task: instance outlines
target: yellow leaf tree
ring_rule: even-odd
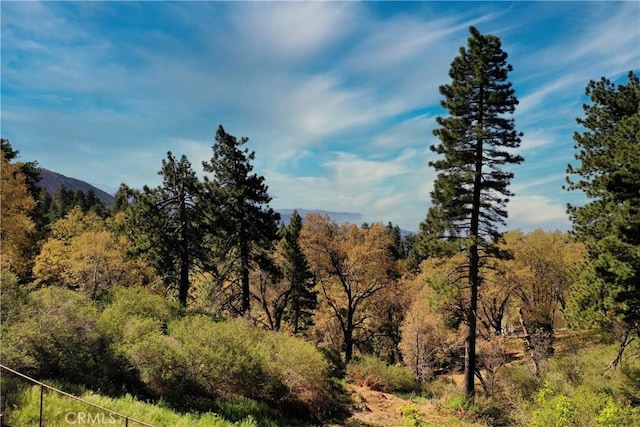
[[[83,291],[95,298],[103,291],[117,284],[127,285],[148,283],[152,274],[148,266],[141,263],[139,259],[128,258],[126,253],[127,243],[126,239],[109,230],[109,223],[94,213],[84,214],[80,207],[75,207],[63,218],[57,221],[52,227],[52,235],[44,244],[40,253],[37,257],[33,271],[36,285],[52,285],[65,286]]]
[[[516,299],[514,304],[517,308],[527,347],[533,360],[536,374],[539,370],[539,361],[553,354],[554,332],[555,324],[564,320],[563,315],[566,305],[567,295],[573,279],[571,267],[583,257],[586,251],[581,243],[572,242],[568,234],[557,231],[552,232],[536,230],[527,234],[517,231],[505,233],[505,245],[513,253],[513,259],[501,261],[500,270],[504,272],[504,281],[509,284]]]
[[[30,263],[28,252],[31,246],[35,244],[34,240],[35,224],[29,216],[36,204],[28,189],[25,178],[18,163],[11,163],[11,154],[17,155],[17,152],[12,152],[10,146],[7,146],[9,151],[5,150],[5,140],[3,140],[2,147],[0,171],[1,178],[0,197],[0,210],[1,214],[0,223],[0,268],[22,276],[29,271]]]
[[[305,223],[300,238],[302,248],[319,285],[321,293],[321,306],[325,307],[337,323],[341,334],[341,345],[347,362],[352,359],[356,338],[356,332],[365,328],[371,316],[371,303],[378,293],[393,283],[398,266],[389,249],[392,242],[389,234],[381,223],[361,228],[354,224],[345,224],[339,225],[328,217],[310,213],[305,219]]]
[[[464,298],[455,280],[457,271],[463,255],[458,254],[448,259],[431,258],[422,262],[419,274],[410,280],[406,288],[413,301],[407,311],[401,328],[402,338],[400,345],[405,364],[410,367],[418,379],[422,381],[431,379],[435,374],[453,368],[463,353],[465,334],[461,327],[464,314]]]

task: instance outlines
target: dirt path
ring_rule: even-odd
[[[349,384],[348,389],[356,408],[353,415],[349,420],[349,426],[370,427],[394,427],[406,425],[412,425],[402,421],[403,419],[400,409],[409,407],[412,403],[410,400],[404,399],[389,393],[375,391],[368,388]],[[430,401],[421,405],[412,404],[420,414],[420,417],[429,423],[428,425],[446,425],[445,422],[448,417],[442,417],[439,413],[437,405]]]
[[[352,416],[346,424],[351,427],[390,427],[411,426],[415,425],[408,421],[404,421],[401,412],[401,408],[407,409],[412,406],[418,413],[418,417],[425,422],[424,426],[461,426],[482,426],[486,424],[467,422],[459,418],[465,414],[453,414],[452,410],[441,407],[438,401],[424,401],[424,403],[416,404],[411,401],[389,393],[375,391],[365,387],[349,384],[348,391],[354,403],[355,409]]]
[[[356,409],[352,418],[354,425],[358,425],[355,421],[360,422],[362,426],[398,426],[402,424],[402,417],[399,411],[400,408],[405,407],[411,402],[388,393],[377,392],[367,388],[353,385],[349,385],[349,392],[352,398],[355,403]]]

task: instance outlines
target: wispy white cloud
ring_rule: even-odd
[[[428,194],[424,190],[424,184],[433,181],[433,172],[427,168],[424,154],[408,148],[392,158],[385,160],[374,160],[358,156],[351,153],[336,153],[321,165],[326,173],[319,176],[297,176],[283,173],[279,170],[268,170],[265,174],[274,195],[274,207],[287,208],[303,206],[307,208],[318,208],[336,211],[361,212],[366,221],[392,221],[409,230],[417,230],[417,224],[423,219],[428,203]]]
[[[607,75],[620,69],[632,69],[640,66],[640,31],[639,27],[640,19],[640,7],[637,2],[617,2],[614,6],[609,3],[601,2],[594,5],[591,24],[579,39],[574,49],[568,52],[567,61],[572,62],[579,60],[585,63],[592,63],[596,60],[600,70]]]
[[[509,217],[508,222],[508,228],[519,228],[525,230],[531,230],[536,228],[551,229],[568,229],[570,224],[566,212],[566,203],[551,198],[543,195],[532,195],[528,196],[516,196],[512,198],[508,206]]]
[[[511,185],[511,190],[517,195],[524,193],[530,192],[530,190],[535,189],[540,190],[540,187],[544,187],[548,190],[550,185],[560,188],[565,179],[566,174],[561,173],[555,174],[527,180],[524,182],[516,182]]]
[[[550,134],[547,130],[541,129],[532,129],[523,135],[521,142],[520,150],[525,152],[539,149],[550,145],[554,143],[554,135]]]
[[[360,4],[350,2],[338,3],[316,2],[252,2],[239,5],[231,14],[233,28],[247,45],[252,54],[278,61],[303,61],[314,57],[346,36],[354,30],[353,22],[358,19]]]
[[[376,161],[363,159],[353,154],[347,153],[337,153],[337,157],[326,162],[324,166],[328,169],[337,180],[348,182],[361,188],[369,187],[373,184],[404,174],[408,172],[407,168],[402,163],[399,158],[392,162]]]
[[[421,114],[414,117],[391,124],[372,137],[371,146],[379,149],[396,150],[403,149],[407,147],[427,147],[431,141],[436,140],[431,131],[435,128],[435,118],[427,114]]]
[[[428,165],[436,116],[447,114],[439,106],[438,85],[448,82],[448,66],[468,37],[467,26],[474,25],[503,37],[514,67],[513,83],[520,100],[515,123],[525,134],[521,151],[527,162],[517,170],[514,186],[519,196],[511,209],[515,221],[530,225],[536,219],[522,206],[537,203],[544,207],[539,216],[545,224],[562,223],[557,208],[564,203],[555,181],[570,159],[571,137],[586,81],[604,75],[619,75],[638,66],[638,3],[562,3],[558,6],[545,3],[429,3],[285,2],[45,3],[3,3],[2,56],[3,137],[9,136],[21,153],[63,173],[116,187],[122,180],[133,186],[157,183],[157,171],[167,150],[187,154],[196,171],[208,157],[218,123],[234,135],[250,137],[249,148],[257,151],[256,170],[264,174],[279,207],[320,208],[359,212],[369,219],[392,220],[411,230],[424,218],[435,173]]]
[[[537,87],[534,92],[531,92],[523,96],[519,99],[519,103],[516,110],[516,118],[525,117],[532,111],[537,109],[544,103],[549,103],[549,97],[557,96],[558,90],[567,88],[575,79],[575,77],[571,75],[563,75],[563,76],[556,78],[552,81],[545,84],[541,87]]]

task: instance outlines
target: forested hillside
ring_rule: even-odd
[[[111,205],[114,200],[113,196],[94,186],[78,179],[68,177],[58,173],[40,167],[37,171],[41,177],[37,185],[46,190],[52,196],[54,196],[61,191],[61,187],[68,191],[74,191],[81,190],[82,194],[88,197],[92,194],[107,205]]]
[[[271,207],[267,180],[254,171],[255,153],[246,147],[249,138],[232,136],[220,125],[213,141],[210,159],[197,168],[183,155],[157,153],[161,185],[134,189],[123,183],[110,206],[93,194],[64,189],[51,196],[39,188],[38,164],[18,162],[19,141],[2,140],[1,303],[2,364],[39,379],[115,397],[127,395],[181,412],[215,413],[229,421],[258,425],[363,425],[348,417],[368,404],[352,387],[395,393],[415,402],[397,411],[388,425],[435,425],[433,412],[452,425],[617,426],[640,425],[640,80],[633,72],[618,86],[603,78],[587,84],[588,101],[575,130],[576,163],[567,169],[567,191],[584,193],[587,203],[568,207],[573,224],[572,232],[508,230],[507,215],[512,165],[527,161],[518,154],[521,135],[512,116],[519,102],[508,78],[512,68],[498,38],[471,28],[468,44],[452,62],[450,84],[439,87],[446,115],[436,118],[438,143],[430,148],[441,157],[430,165],[437,173],[430,206],[418,233],[406,235],[394,224],[339,223],[322,214],[293,212],[285,223]],[[23,383],[3,372],[2,422],[19,426],[30,389]]]

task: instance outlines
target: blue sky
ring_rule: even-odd
[[[367,221],[391,221],[408,230],[416,230],[427,213],[435,172],[426,164],[435,157],[427,148],[437,141],[432,134],[436,116],[447,114],[440,106],[439,85],[449,82],[448,69],[460,46],[466,45],[469,25],[500,37],[514,70],[510,76],[520,102],[515,115],[516,127],[525,134],[520,152],[526,162],[514,168],[508,228],[569,229],[565,203],[582,201],[581,195],[563,191],[566,165],[573,160],[573,139],[587,81],[603,76],[625,83],[628,70],[640,70],[640,2],[77,2],[2,2],[1,6],[2,137],[10,139],[24,161],[37,160],[40,166],[114,190],[122,181],[133,187],[159,184],[158,170],[167,151],[186,155],[197,170],[211,155],[211,146],[219,123],[232,135],[250,137],[248,147],[256,152],[255,170],[266,177],[274,208],[302,208],[361,213]]]

